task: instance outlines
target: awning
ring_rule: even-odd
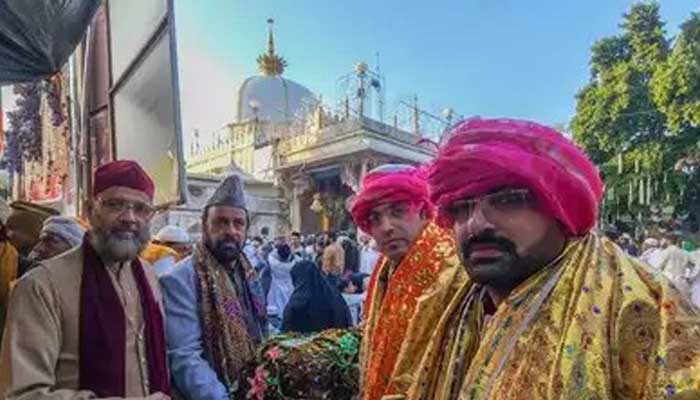
[[[100,4],[102,0],[0,0],[0,85],[34,80],[53,75],[61,69],[77,46]]]

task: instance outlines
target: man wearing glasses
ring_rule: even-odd
[[[351,212],[355,223],[375,240],[382,255],[378,260],[368,287],[360,358],[363,399],[379,400],[385,397],[404,395],[415,376],[415,372],[428,340],[444,309],[465,279],[451,236],[433,222],[434,209],[428,198],[427,184],[421,170],[409,165],[388,164],[370,171],[363,179],[361,189],[351,205]]]
[[[463,122],[452,131],[429,170],[430,196],[438,208],[438,223],[454,232],[459,252],[469,278],[436,327],[408,399],[621,399],[700,398],[700,317],[663,276],[657,276],[610,241],[593,231],[604,189],[597,168],[581,150],[556,130],[528,121],[476,118]]]
[[[163,319],[159,289],[152,268],[139,260],[138,255],[149,240],[149,225],[153,212],[154,183],[136,162],[121,160],[102,165],[95,173],[93,195],[89,204],[90,229],[79,246],[54,258],[45,261],[19,281],[12,294],[0,359],[0,399],[46,399],[131,398],[168,399],[169,388]]]

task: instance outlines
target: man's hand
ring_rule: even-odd
[[[147,400],[170,400],[170,396],[167,395],[161,392],[157,392],[153,394],[152,394],[145,398]]]

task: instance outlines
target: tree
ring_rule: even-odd
[[[37,159],[41,154],[41,119],[40,115],[41,91],[42,82],[38,81],[13,85],[13,93],[17,95],[16,110],[7,113],[8,123],[8,128],[5,133],[6,141],[6,147],[1,164],[13,173],[22,172],[24,161]]]
[[[633,5],[623,17],[620,34],[598,40],[591,48],[591,76],[589,82],[577,94],[577,109],[572,124],[574,138],[600,167],[608,190],[605,201],[604,214],[610,221],[621,215],[631,220],[637,220],[651,213],[650,206],[673,205],[682,215],[688,208],[688,186],[693,180],[691,176],[673,169],[687,152],[693,136],[688,127],[697,125],[696,113],[700,94],[697,64],[698,58],[697,35],[700,25],[696,13],[683,25],[681,35],[676,39],[672,50],[661,20],[658,3],[643,2]]]
[[[38,161],[42,156],[42,96],[45,97],[47,108],[43,112],[48,112],[52,126],[59,126],[68,118],[61,103],[61,93],[60,74],[53,77],[25,83],[13,85],[13,92],[16,96],[16,109],[7,113],[8,128],[5,132],[6,144],[2,159],[0,161],[0,167],[7,169],[13,173],[19,173],[23,171],[24,163],[28,161]]]
[[[693,13],[690,18],[681,27],[681,31],[675,42],[672,52],[668,59],[657,66],[651,85],[655,102],[659,109],[668,119],[669,130],[675,134],[683,134],[697,129],[700,125],[700,13]]]
[[[667,60],[657,66],[651,84],[654,102],[667,119],[669,134],[674,137],[675,151],[682,156],[676,162],[675,169],[686,175],[688,179],[682,200],[684,208],[693,213],[696,217],[700,215],[700,13],[692,13],[689,19],[682,24],[680,33],[676,39],[671,53]]]

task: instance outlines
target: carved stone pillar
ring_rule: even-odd
[[[303,195],[311,188],[311,182],[308,176],[304,175],[305,176],[297,177],[293,180],[292,179],[289,213],[292,230],[300,231],[302,224],[301,216],[302,214],[302,201]]]

